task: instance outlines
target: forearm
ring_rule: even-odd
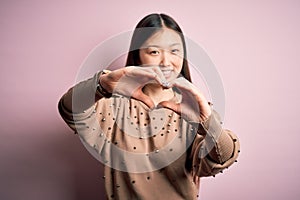
[[[220,164],[224,163],[232,157],[234,150],[234,142],[232,138],[228,135],[226,131],[223,131],[220,135],[217,141],[214,141],[214,146],[210,149],[208,154],[210,159],[211,159],[215,162]],[[206,143],[210,143],[213,142],[208,140],[210,139],[206,139]]]
[[[73,87],[68,90],[62,97],[60,100],[59,107],[62,106],[66,110],[73,114],[81,113],[88,109],[96,103],[99,99],[103,97],[97,90],[97,86],[99,82],[99,73],[96,73],[93,77],[87,80],[81,82],[77,84]]]
[[[204,128],[206,133],[204,143],[205,149],[208,154],[209,158],[216,162],[221,164],[225,162],[231,158],[233,154],[235,146],[234,142],[237,142],[237,139],[233,139],[230,135],[228,130],[224,130],[221,125],[221,123],[218,116],[216,112],[214,111],[210,117],[203,125]]]

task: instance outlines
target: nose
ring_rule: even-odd
[[[161,61],[160,65],[163,66],[170,66],[171,64],[171,58],[168,52],[169,51],[163,50],[161,56]]]

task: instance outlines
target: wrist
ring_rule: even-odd
[[[108,91],[108,90],[103,87],[103,83],[101,83],[101,76],[102,76],[111,72],[112,71],[107,70],[103,70],[99,72],[98,81],[97,87],[97,91],[104,97],[109,98],[112,96],[112,93]]]

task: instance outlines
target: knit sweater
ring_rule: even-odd
[[[151,109],[141,101],[120,95],[114,95],[110,98],[105,98],[97,91],[98,77],[98,72],[94,77],[78,84],[71,88],[61,99],[59,103],[59,110],[62,117],[74,132],[78,134],[83,143],[93,156],[103,163],[105,187],[107,199],[135,200],[139,199],[144,200],[170,199],[175,200],[193,200],[199,197],[200,177],[213,176],[232,165],[236,160],[240,148],[238,138],[229,130],[223,129],[217,112],[212,109],[212,114],[207,121],[200,123],[190,122],[168,108]],[[176,92],[174,97],[170,101],[181,102],[181,96]]]

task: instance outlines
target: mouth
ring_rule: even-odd
[[[172,73],[172,70],[171,69],[167,69],[165,70],[161,70],[163,74],[165,77],[166,78],[170,77]]]

